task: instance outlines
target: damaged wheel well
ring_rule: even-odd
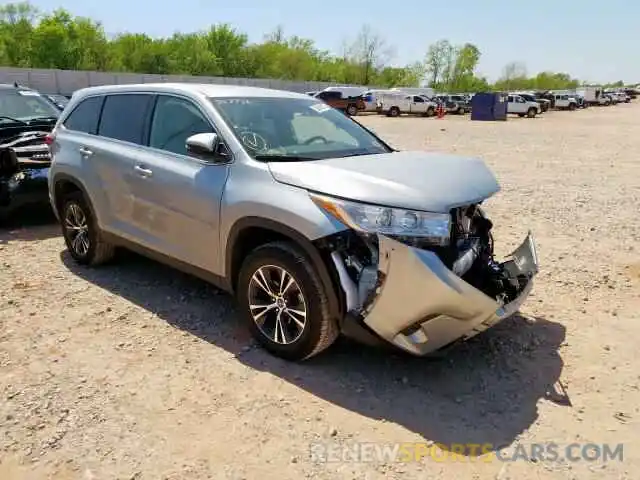
[[[242,263],[248,254],[259,246],[276,241],[287,241],[298,247],[315,268],[321,279],[329,300],[329,305],[332,313],[336,319],[341,320],[345,312],[345,300],[339,281],[338,274],[330,259],[330,254],[322,240],[312,242],[291,228],[276,222],[258,218],[257,219],[247,218],[235,224],[230,233],[227,243],[226,268],[228,283],[232,291],[236,291],[238,276]]]

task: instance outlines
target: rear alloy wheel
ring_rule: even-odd
[[[240,309],[254,338],[267,350],[275,355],[288,360],[303,360],[319,353],[332,344],[339,334],[337,323],[329,314],[327,297],[318,276],[307,258],[292,244],[285,242],[274,242],[257,248],[246,258],[239,274],[236,291]]]
[[[74,192],[64,197],[61,212],[61,224],[63,236],[69,253],[76,262],[86,265],[97,265],[112,259],[114,252],[114,246],[104,241],[90,209],[81,192]]]
[[[536,116],[537,112],[535,108],[531,107],[531,109],[530,107],[527,113],[527,116],[530,118],[534,118]]]
[[[350,116],[355,116],[358,114],[358,110],[356,106],[354,105],[349,105],[347,108],[347,114]]]

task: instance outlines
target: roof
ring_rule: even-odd
[[[101,93],[126,92],[149,92],[188,93],[210,97],[262,97],[285,98],[300,98],[309,99],[308,95],[286,91],[256,87],[231,85],[184,83],[145,83],[143,84],[134,84],[112,85],[89,87],[78,90],[76,96],[82,96]]]

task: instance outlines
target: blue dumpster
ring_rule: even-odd
[[[489,93],[476,93],[472,98],[472,107],[471,120],[488,121],[507,121],[507,94],[500,92],[491,92]]]

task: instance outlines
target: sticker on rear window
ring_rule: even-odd
[[[310,106],[311,109],[319,113],[321,113],[331,109],[332,107],[325,103],[317,103],[319,104],[314,104]]]
[[[19,94],[25,96],[40,96],[40,94],[38,92],[34,91],[30,91],[24,90],[26,91],[18,91]]]

